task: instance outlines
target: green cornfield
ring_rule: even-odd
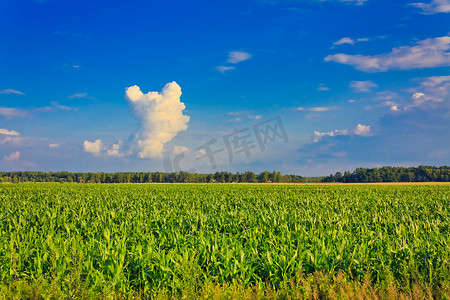
[[[330,298],[366,292],[374,297],[402,295],[449,299],[450,263],[450,185],[395,186],[301,185],[242,185],[238,184],[146,185],[32,184],[0,185],[0,298],[210,298]]]

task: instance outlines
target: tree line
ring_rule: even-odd
[[[338,172],[322,178],[322,182],[360,183],[379,182],[446,182],[450,181],[450,166],[444,166],[439,167],[431,166],[421,166],[417,167],[394,167],[386,166],[379,168],[356,168],[351,174],[348,170],[343,173]]]
[[[94,183],[274,183],[331,182],[354,183],[383,182],[446,182],[450,181],[450,166],[433,167],[435,166],[403,167],[392,167],[386,166],[379,168],[357,168],[352,172],[346,171],[343,173],[337,172],[328,176],[316,177],[305,177],[298,175],[284,175],[279,171],[264,171],[259,174],[249,171],[241,173],[223,172],[217,172],[213,174],[195,173],[190,173],[182,171],[173,173],[155,172],[125,172],[111,173],[99,172],[95,173],[77,172],[40,172],[34,171],[12,172],[0,172],[0,182],[10,183],[31,182]]]
[[[241,173],[219,172],[212,174],[194,173],[190,173],[182,171],[174,173],[154,172],[129,172],[107,173],[102,172],[92,173],[79,172],[75,173],[71,172],[42,172],[25,171],[21,172],[0,172],[0,182],[8,182],[12,183],[27,182],[33,182],[90,183],[234,183],[297,183],[304,182],[305,178],[298,175],[282,175],[280,171],[272,171],[274,172],[264,171],[259,174],[249,171]]]

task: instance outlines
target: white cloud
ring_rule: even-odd
[[[51,148],[57,148],[61,145],[60,144],[54,143],[53,144],[49,144],[48,147]]]
[[[313,131],[313,142],[318,142],[322,137],[327,136],[331,136],[331,137],[335,136],[344,135],[349,135],[348,130],[333,130],[335,131],[325,132]]]
[[[24,95],[26,94],[22,92],[17,90],[11,89],[3,89],[5,90],[1,90],[0,93],[1,94],[11,94]]]
[[[246,118],[252,120],[260,120],[262,117],[262,115],[255,115],[253,111],[247,110],[243,111],[236,111],[227,113],[227,116],[232,116],[236,118],[228,119],[229,122],[238,122],[242,121]]]
[[[90,141],[85,140],[83,144],[84,150],[85,152],[93,154],[95,156],[99,156],[103,155],[110,156],[116,156],[120,157],[124,155],[124,154],[119,152],[122,142],[120,141],[116,144],[114,144],[109,148],[104,145],[102,139],[98,139],[93,142],[88,142]]]
[[[435,87],[441,84],[446,83],[448,84],[450,81],[450,75],[446,76],[436,76],[428,77],[422,82],[422,86],[431,87]]]
[[[68,98],[71,99],[81,98],[85,98],[87,97],[87,93],[76,93],[69,95]]]
[[[85,140],[83,144],[84,150],[86,152],[91,153],[96,156],[99,156],[105,148],[103,144],[101,139],[97,139],[96,141],[92,142]]]
[[[229,63],[234,64],[247,60],[251,58],[251,54],[241,51],[233,51],[229,53],[229,57],[227,61],[225,62]]]
[[[2,117],[6,119],[16,119],[23,118],[34,115],[34,114],[44,112],[52,112],[60,110],[77,110],[77,108],[70,107],[65,105],[62,105],[55,101],[53,101],[52,103],[51,101],[51,106],[47,106],[41,107],[25,110],[20,109],[11,107],[0,107],[0,117]]]
[[[13,136],[8,136],[0,140],[0,145],[4,145],[21,146],[19,147],[25,146],[29,146],[30,139],[28,138],[19,137]]]
[[[319,112],[324,112],[332,110],[337,109],[337,107],[313,107],[309,108],[299,107],[295,109],[299,111]]]
[[[216,69],[217,70],[224,74],[227,71],[235,69],[235,67],[233,66],[217,66]]]
[[[0,129],[0,134],[5,135],[15,136],[19,136],[20,134],[20,133],[14,130]]]
[[[337,45],[348,44],[353,45],[358,42],[369,41],[369,38],[363,38],[353,39],[348,37],[344,37],[333,43],[333,45]]]
[[[320,84],[318,88],[318,90],[323,91],[328,91],[331,89],[323,84]]]
[[[250,110],[246,110],[244,111],[236,111],[227,113],[227,116],[238,116],[242,115],[249,114],[252,112]]]
[[[442,36],[444,37],[432,38],[419,41],[415,46],[404,46],[393,48],[391,52],[383,54],[371,56],[357,55],[349,55],[341,53],[332,55],[325,57],[325,61],[329,62],[331,61],[343,64],[352,65],[358,70],[366,72],[380,72],[395,69],[402,70],[446,66],[450,66],[450,54],[448,50],[450,49],[450,36]]]
[[[126,96],[130,104],[133,108],[136,117],[140,122],[140,128],[135,137],[136,145],[139,151],[139,158],[153,158],[162,157],[162,153],[165,151],[164,147],[165,143],[171,141],[179,132],[187,129],[190,117],[182,114],[185,107],[184,103],[180,101],[181,94],[181,88],[175,81],[166,84],[161,93],[155,92],[151,92],[143,94],[138,86],[133,86],[126,89]]]
[[[378,88],[378,85],[375,83],[369,80],[365,80],[367,81],[351,81],[350,83],[350,87],[356,92],[369,92],[374,88]]]
[[[313,1],[318,3],[327,2],[338,2],[351,5],[355,5],[360,6],[365,4],[368,0],[313,0]],[[271,4],[284,3],[290,3],[288,4],[299,2],[303,2],[300,0],[289,1],[283,0],[284,1],[278,0],[259,0],[265,3]],[[287,9],[295,11],[305,11],[301,9],[302,8],[289,6]],[[302,0],[305,1],[307,0]]]
[[[339,0],[339,2],[347,3],[352,4],[358,5],[359,6],[363,5],[364,3],[368,1],[369,0]]]
[[[18,151],[16,151],[10,154],[11,155],[4,156],[4,160],[10,162],[17,160],[20,158],[20,152]]]
[[[447,13],[449,13],[450,11],[450,0],[432,0],[431,2],[427,3],[420,2],[418,3],[411,3],[411,5],[421,9],[423,14]]]
[[[344,37],[342,38],[337,41],[332,44],[334,45],[349,44],[353,45],[355,41],[353,39],[346,37]]]
[[[337,136],[348,135],[352,135],[365,136],[365,137],[373,135],[372,131],[371,130],[371,126],[361,125],[363,124],[358,124],[357,126],[351,129],[336,130],[328,132],[324,132],[314,131],[312,137],[313,142],[317,142],[323,137],[328,136],[332,137]]]
[[[179,154],[185,152],[189,152],[189,149],[187,147],[183,146],[174,146],[172,151],[174,155],[175,154]]]
[[[88,95],[89,94],[85,92],[81,92],[79,93],[75,93],[68,96],[68,99],[89,99],[96,100],[96,98]]]
[[[413,94],[411,98],[413,101],[413,103],[409,105],[405,106],[405,109],[409,109],[409,108],[422,106],[426,103],[430,101],[431,102],[442,102],[442,99],[436,99],[425,94],[420,92],[417,92]]]
[[[391,111],[405,111],[413,108],[422,110],[429,109],[445,109],[446,107],[450,107],[450,75],[446,76],[436,76],[421,78],[418,86],[400,91],[400,94],[389,90],[376,93],[374,100],[381,101],[383,103],[373,106],[366,107],[366,109],[370,109],[382,107],[389,107]]]
[[[450,93],[450,76],[431,76],[423,79],[419,87],[412,90],[413,92],[411,99],[413,103],[406,104],[404,108],[405,110],[410,108],[417,107],[433,107],[429,105],[435,105],[443,102],[446,100],[448,101]]]
[[[0,107],[0,117],[5,117],[3,118],[9,119],[22,118],[28,116],[28,112],[25,111],[20,109],[7,107]]]
[[[351,103],[356,103],[356,100],[352,99],[349,99],[348,102]]]
[[[54,101],[51,103],[54,108],[61,110],[70,110],[74,109],[74,108],[64,105],[62,105],[55,101]]]
[[[122,144],[123,143],[119,140],[120,141],[116,144],[113,144],[110,149],[106,149],[106,155],[111,156],[115,156],[120,157],[125,156],[123,155],[125,154],[120,152],[120,148]]]
[[[351,132],[355,135],[365,136],[369,136],[372,135],[371,128],[371,126],[361,125],[363,124],[358,124]]]
[[[423,97],[424,95],[425,97],[425,94],[418,92],[417,92],[413,94],[412,98],[415,100],[417,100]]]
[[[232,51],[229,53],[229,57],[225,63],[236,64],[249,59],[251,58],[251,54],[241,51]],[[233,66],[217,66],[216,69],[217,70],[224,74],[227,71],[235,69],[235,67]]]

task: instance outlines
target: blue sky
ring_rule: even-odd
[[[188,1],[124,1],[6,0],[0,3],[0,170],[83,171],[153,171],[188,170],[200,172],[277,170],[303,175],[324,175],[357,167],[437,165],[450,165],[450,0],[379,1],[375,0],[317,0]]]

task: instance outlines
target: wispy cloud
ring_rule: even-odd
[[[64,105],[59,104],[57,101],[53,101],[52,103],[51,101],[51,106],[47,106],[31,109],[27,111],[30,114],[45,112],[53,112],[63,110],[63,111],[78,110],[77,108],[72,107]]]
[[[405,105],[404,109],[408,109],[416,107],[427,108],[437,108],[436,105],[442,103],[446,100],[448,102],[450,95],[450,75],[448,76],[435,76],[424,78],[421,83],[419,87],[412,90],[413,93],[411,97],[412,102]],[[445,103],[449,106],[450,106],[450,103]]]
[[[243,111],[235,111],[227,113],[227,116],[238,116],[251,113],[251,111],[247,110]]]
[[[262,115],[248,115],[247,118],[250,119],[254,120],[258,120],[262,119]]]
[[[4,90],[0,90],[0,94],[11,94],[24,95],[26,94],[22,92],[17,90],[11,89],[2,89]]]
[[[1,135],[0,138],[0,145],[7,145],[16,147],[31,146],[30,142],[32,143],[33,140],[29,138],[17,136],[11,136],[9,135],[1,139]]]
[[[445,37],[432,38],[419,41],[415,46],[404,46],[393,48],[391,52],[383,54],[371,56],[358,55],[336,54],[325,57],[325,61],[330,62],[330,61],[343,64],[352,65],[358,70],[366,72],[381,72],[395,69],[400,70],[446,66],[450,66],[450,54],[448,50],[450,49],[450,36],[443,36]]]
[[[363,38],[353,39],[348,37],[344,37],[333,43],[333,45],[338,45],[347,44],[354,45],[356,43],[365,41],[369,41],[369,38]]]
[[[6,119],[14,119],[27,117],[29,114],[28,112],[20,109],[8,107],[0,107],[0,117],[2,117]]]
[[[244,118],[240,117],[236,117],[234,118],[228,119],[229,122],[240,122],[244,120]]]
[[[447,13],[449,13],[450,11],[450,0],[432,0],[431,2],[427,3],[422,2],[414,3],[409,4],[413,6],[414,6],[420,9],[421,9],[423,14]]]
[[[18,151],[16,151],[6,156],[4,156],[4,160],[8,162],[11,162],[19,159],[20,157],[20,152]]]
[[[294,0],[290,1],[272,0],[261,0],[262,2],[270,4],[287,3],[291,5],[294,4],[298,2],[314,2],[318,3],[327,2],[335,2],[353,5],[361,6],[365,4],[368,0]],[[291,8],[297,8],[295,7],[288,7]]]
[[[227,120],[230,122],[240,122],[246,119],[255,120],[260,120],[262,117],[262,115],[256,114],[249,110],[244,110],[246,111],[236,111],[227,113],[227,117],[228,116],[234,117]]]
[[[80,93],[75,93],[68,96],[68,99],[91,99],[95,100],[95,98],[91,96],[88,95],[88,93],[82,92]]]
[[[339,0],[338,2],[346,3],[350,4],[354,4],[360,6],[366,3],[369,0]]]
[[[76,93],[69,95],[68,98],[71,99],[81,98],[85,98],[87,97],[87,93]]]
[[[247,60],[251,58],[251,54],[241,51],[233,51],[229,53],[229,57],[227,61],[225,62],[229,63],[234,64]]]
[[[378,92],[376,96],[376,100],[385,101],[389,101],[394,99],[398,99],[400,97],[398,93],[389,90],[385,90],[387,91]]]
[[[365,80],[367,81],[351,81],[350,84],[350,88],[351,88],[356,92],[369,92],[373,89],[378,87],[379,86],[375,83],[369,80]]]
[[[324,112],[337,109],[336,105],[331,107],[313,107],[309,108],[299,107],[295,109],[299,111],[316,112]]]
[[[48,147],[51,148],[57,148],[61,145],[57,143],[51,143],[53,144],[49,144]]]
[[[317,89],[320,91],[328,91],[331,89],[323,84],[320,84]]]
[[[408,89],[403,90],[399,93],[388,90],[386,91],[378,92],[373,100],[382,101],[382,103],[374,106],[369,106],[365,109],[370,109],[384,107],[389,107],[391,112],[392,111],[421,110],[419,111],[430,110],[441,111],[446,109],[450,110],[450,102],[447,100],[450,99],[450,75],[445,76],[437,76],[427,77],[419,79],[420,84]],[[417,78],[413,80],[417,83]]]
[[[226,62],[226,63],[231,64],[237,64],[241,62],[245,61],[251,58],[251,54],[246,52],[240,51],[232,51],[228,53],[228,58]],[[216,69],[217,70],[221,72],[223,74],[227,71],[232,70],[236,68],[235,66],[217,66]]]
[[[37,113],[48,112],[53,112],[63,110],[67,111],[72,110],[76,110],[78,109],[73,107],[62,105],[55,101],[51,102],[51,106],[47,106],[29,109],[25,110],[17,108],[9,107],[0,107],[0,117],[7,119],[17,119],[29,117]]]
[[[233,66],[217,66],[216,69],[217,70],[221,72],[223,74],[227,71],[235,69],[235,67]]]
[[[51,103],[54,108],[61,110],[71,110],[75,109],[76,111],[76,108],[71,107],[64,105],[62,105],[55,101],[54,101]]]
[[[320,130],[311,136],[311,143],[301,146],[299,150],[299,157],[302,162],[310,161],[314,164],[322,163],[327,165],[343,161],[335,155],[345,152],[347,157],[358,166],[376,164],[386,164],[412,162],[416,164],[444,164],[450,153],[450,117],[450,75],[412,79],[410,88],[403,87],[395,91],[388,91],[376,93],[373,100],[379,103],[376,107],[384,107],[384,115],[378,116],[376,123],[367,129],[367,124],[360,122],[361,126],[349,129],[327,130]]]

